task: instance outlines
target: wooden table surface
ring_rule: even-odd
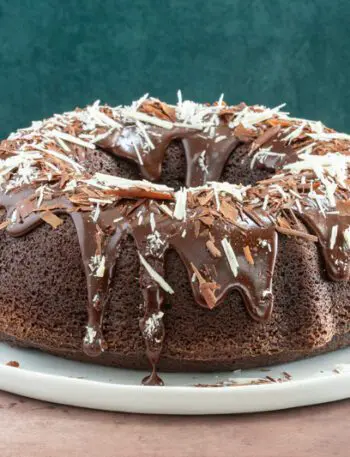
[[[335,456],[350,457],[350,400],[337,402],[330,404],[275,412],[226,416],[157,416],[120,413],[108,413],[50,404],[0,392],[0,457],[140,457],[229,457],[233,456],[252,457],[330,457]]]

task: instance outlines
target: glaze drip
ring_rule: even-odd
[[[234,226],[228,227],[223,224],[218,223],[211,230],[211,237],[215,240],[215,244],[221,253],[220,257],[214,258],[206,246],[206,237],[196,237],[192,223],[186,224],[186,235],[183,239],[180,233],[169,240],[169,244],[175,249],[186,266],[196,302],[202,306],[208,307],[201,290],[201,283],[198,277],[193,281],[194,270],[192,264],[208,282],[213,282],[219,286],[216,295],[215,307],[223,302],[228,292],[233,289],[238,290],[242,296],[248,312],[254,320],[261,321],[266,319],[271,315],[273,305],[272,290],[272,280],[276,257],[277,247],[277,236],[273,227],[262,229],[256,226],[251,222],[249,228],[244,226],[244,231]],[[226,238],[234,250],[238,265],[236,277],[233,273],[221,246],[221,241]],[[253,257],[254,265],[248,262],[243,250],[244,246],[249,246]]]
[[[127,234],[131,234],[140,255],[159,276],[164,278],[164,265],[167,249],[174,248],[185,264],[196,302],[203,307],[211,306],[199,280],[193,281],[193,275],[197,270],[204,279],[204,285],[216,284],[214,291],[218,289],[213,306],[219,305],[231,289],[237,289],[241,294],[248,311],[254,320],[261,321],[266,319],[271,315],[273,305],[272,290],[272,279],[277,249],[277,235],[272,225],[266,228],[259,227],[252,221],[242,222],[240,227],[231,224],[218,222],[211,230],[211,236],[215,241],[221,253],[219,258],[214,258],[206,246],[206,237],[196,234],[196,208],[188,213],[187,221],[180,221],[169,217],[160,211],[158,203],[146,201],[128,216],[123,218],[119,209],[111,208],[101,212],[98,219],[94,221],[90,212],[71,212],[71,206],[67,201],[67,209],[60,208],[60,212],[67,212],[73,219],[78,237],[87,284],[88,296],[88,323],[83,345],[84,352],[91,357],[97,357],[108,347],[103,336],[103,314],[107,301],[117,259],[120,252],[119,246]],[[165,335],[163,320],[165,291],[141,263],[140,268],[140,285],[144,299],[143,316],[140,320],[140,329],[146,345],[146,353],[152,368],[152,374],[143,380],[145,385],[161,385],[162,381],[157,374],[157,364],[159,360]],[[36,216],[30,215],[23,223],[12,224],[8,229],[10,234],[23,235],[44,221]],[[234,277],[229,263],[222,250],[220,243],[221,239],[227,239],[236,253],[238,264],[238,274]],[[243,247],[249,245],[254,259],[254,266],[248,262],[243,251]],[[139,223],[141,215],[145,215],[143,221]],[[8,209],[9,214],[13,211],[10,205]]]
[[[143,177],[151,181],[156,181],[160,179],[162,171],[162,165],[168,147],[173,140],[181,140],[184,149],[187,165],[185,183],[188,188],[202,185],[209,181],[219,180],[225,164],[230,155],[240,142],[238,138],[234,136],[231,129],[224,125],[219,125],[216,130],[216,137],[220,141],[214,141],[209,134],[186,128],[174,128],[167,130],[153,127],[149,132],[149,136],[153,145],[152,153],[144,154],[140,163],[140,153],[136,152],[142,148],[136,129],[130,126],[126,127],[120,132],[113,132],[111,136],[103,139],[98,144],[102,149],[121,158],[126,158],[135,162],[138,166]]]
[[[350,226],[350,215],[338,214],[333,207],[333,214],[331,211],[321,215],[318,209],[312,207],[307,213],[299,214],[300,218],[310,230],[313,233],[318,237],[327,272],[330,278],[336,281],[344,281],[349,279],[350,275],[350,248],[347,244],[344,234]]]

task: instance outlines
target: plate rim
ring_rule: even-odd
[[[40,371],[40,365],[32,368],[17,368],[2,364],[0,368],[0,389],[5,391],[48,402],[100,410],[138,413],[161,414],[199,415],[248,413],[278,410],[323,403],[350,398],[350,370],[339,373],[328,371],[321,375],[264,384],[205,386],[187,385],[146,386],[134,383],[109,382],[97,379],[80,379],[76,373],[71,376],[65,372],[51,373]],[[20,351],[26,353],[26,349],[21,348]]]

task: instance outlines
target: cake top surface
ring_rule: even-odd
[[[179,90],[177,105],[169,105],[146,95],[128,106],[111,107],[97,102],[85,108],[53,116],[47,120],[33,122],[31,127],[18,130],[0,143],[0,185],[4,194],[11,195],[28,188],[36,189],[21,211],[16,211],[6,223],[19,222],[31,212],[51,211],[45,202],[64,195],[72,204],[72,209],[97,211],[120,202],[123,197],[166,200],[175,218],[181,219],[194,202],[187,202],[190,194],[202,196],[199,201],[210,207],[211,200],[215,201],[216,212],[220,209],[220,200],[228,201],[233,207],[267,211],[280,226],[281,212],[296,205],[300,212],[305,207],[316,207],[323,213],[346,207],[348,199],[348,171],[350,136],[325,127],[321,122],[294,118],[282,110],[284,104],[272,109],[260,105],[248,106],[242,103],[235,106],[227,106],[222,97],[212,105],[183,100]],[[187,136],[203,139],[194,149],[197,178],[192,170],[192,179],[197,185],[181,191],[146,180],[132,180],[100,173],[91,174],[83,165],[90,152],[97,148],[136,161],[140,167],[141,173],[154,180],[159,176],[161,158],[158,150],[168,144],[171,139]],[[230,150],[237,141],[250,144],[248,154],[251,158],[251,168],[266,161],[275,161],[277,174],[269,179],[245,187],[237,183],[221,183],[211,180],[209,151],[219,163],[221,143],[229,143]],[[278,142],[268,144],[274,136]],[[187,162],[188,168],[194,168],[193,164]],[[209,142],[216,150],[208,147]]]

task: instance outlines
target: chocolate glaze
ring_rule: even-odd
[[[330,278],[336,281],[344,281],[349,279],[350,275],[350,252],[346,245],[343,234],[345,230],[350,226],[350,216],[342,214],[332,213],[331,210],[336,211],[335,208],[328,209],[323,216],[320,212],[318,208],[310,207],[303,213],[298,215],[312,233],[318,237],[327,272]],[[336,226],[336,236],[334,240],[334,245],[332,245],[332,228]]]
[[[255,166],[260,169],[269,170],[267,171],[274,172],[282,168],[286,164],[295,162],[298,160],[298,156],[295,150],[291,146],[288,142],[284,141],[281,132],[277,131],[273,137],[269,138],[270,139],[263,144],[264,149],[269,149],[277,155],[259,155],[259,149],[257,150],[257,154],[255,162]]]
[[[98,356],[107,346],[103,337],[102,325],[104,308],[107,302],[110,287],[114,272],[115,264],[118,253],[117,247],[124,233],[123,226],[117,226],[112,235],[109,235],[110,229],[113,225],[113,219],[119,215],[115,210],[110,209],[103,212],[96,222],[93,221],[90,213],[85,213],[73,212],[70,214],[74,222],[77,232],[87,281],[88,297],[88,318],[87,331],[84,341],[83,348],[85,353],[91,356]],[[105,262],[105,274],[101,277],[96,276],[90,269],[91,259],[96,255],[104,256]]]
[[[192,282],[193,272],[191,262],[199,271],[216,271],[214,280],[221,286],[217,297],[218,303],[222,302],[229,290],[236,288],[242,295],[248,311],[254,320],[260,321],[268,318],[271,313],[273,304],[272,289],[272,279],[277,249],[277,235],[272,226],[261,228],[252,221],[242,222],[241,228],[223,223],[217,224],[211,231],[219,246],[222,239],[226,237],[234,248],[240,266],[238,276],[234,277],[225,256],[214,258],[205,246],[206,238],[195,235],[194,222],[190,215],[186,221],[171,219],[159,212],[155,204],[147,201],[137,209],[145,215],[145,221],[140,226],[135,215],[119,220],[121,216],[115,207],[102,212],[97,222],[93,221],[89,212],[73,212],[68,201],[66,211],[73,219],[78,236],[87,283],[88,295],[88,314],[87,333],[84,339],[83,350],[90,356],[98,356],[106,347],[103,335],[103,311],[108,299],[109,290],[119,252],[119,244],[127,234],[131,234],[138,250],[157,273],[163,277],[166,251],[170,247],[176,250],[186,266],[194,295],[195,300],[202,306],[207,307],[200,292],[198,281]],[[140,321],[140,328],[145,340],[147,354],[152,367],[152,374],[143,381],[146,385],[162,384],[156,372],[156,366],[160,356],[165,333],[162,318],[159,319],[155,333],[148,334],[146,330],[146,320],[162,311],[165,294],[161,288],[141,265],[140,270],[140,285],[144,299],[144,314]],[[43,222],[39,216],[31,214],[23,222],[11,224],[7,229],[12,236],[21,236],[33,229]],[[149,251],[147,237],[152,234],[149,218],[150,212],[154,212],[156,229],[164,243],[164,248],[154,253]],[[105,257],[106,273],[101,278],[93,275],[90,268],[91,259],[98,252]],[[20,198],[17,194],[13,202],[6,196],[1,202],[10,215]],[[251,248],[255,261],[255,265],[250,265],[245,258],[242,248],[248,244]],[[98,226],[103,233],[98,243]],[[58,212],[65,212],[62,207]],[[53,200],[50,204],[58,203]],[[117,219],[117,223],[112,222]]]
[[[157,127],[153,127],[149,131],[149,135],[155,148],[150,152],[146,153],[142,153],[143,164],[140,164],[135,148],[135,144],[141,150],[140,138],[135,132],[135,127],[129,126],[123,128],[122,132],[116,131],[109,136],[98,143],[102,149],[117,156],[131,160],[137,163],[144,178],[153,181],[159,180],[162,170],[162,163],[164,159],[167,148],[171,141],[178,140],[182,142],[184,148],[187,166],[185,182],[187,187],[191,187],[203,185],[208,181],[214,181],[219,180],[225,164],[232,151],[237,147],[240,142],[238,138],[234,136],[232,129],[231,129],[223,123],[216,128],[216,138],[223,137],[217,143],[208,133],[186,128],[173,128],[170,130],[165,130]],[[205,169],[200,164],[200,156],[204,152]]]
[[[207,266],[209,270],[214,270],[216,274],[213,279],[221,286],[216,294],[217,304],[220,304],[231,289],[236,289],[241,293],[248,312],[254,320],[262,321],[268,318],[271,313],[273,304],[272,289],[272,281],[277,249],[277,236],[273,227],[263,228],[257,227],[252,221],[244,226],[244,233],[236,227],[228,227],[223,224],[218,223],[210,229],[218,247],[222,239],[227,238],[233,248],[239,264],[238,276],[234,277],[225,256],[214,258],[209,252],[205,245],[206,237],[195,237],[193,224],[190,222],[186,224],[186,234],[184,238],[179,234],[171,239],[169,243],[176,250],[186,266],[196,302],[202,306],[208,307],[200,292],[198,281],[192,282],[193,271],[191,267],[192,262],[200,271],[203,266]],[[245,257],[243,249],[245,245],[250,245],[254,258],[254,265],[250,265]],[[262,246],[262,240],[266,241]]]
[[[239,264],[238,274],[235,278],[225,255],[214,257],[206,247],[206,237],[196,235],[193,219],[189,213],[186,221],[179,221],[161,213],[157,205],[148,199],[137,208],[144,215],[142,224],[135,215],[122,216],[117,208],[103,209],[95,222],[90,212],[77,212],[68,200],[60,199],[61,207],[56,212],[65,212],[71,216],[76,228],[87,282],[88,296],[87,311],[88,315],[87,330],[83,345],[84,351],[91,356],[98,356],[107,346],[103,336],[103,315],[123,238],[129,234],[133,237],[139,253],[160,276],[164,277],[164,265],[167,248],[175,249],[186,266],[194,297],[199,305],[208,307],[201,292],[198,278],[193,280],[193,265],[210,281],[217,283],[216,305],[220,304],[230,290],[235,289],[241,293],[248,312],[255,321],[264,321],[270,317],[273,306],[272,281],[278,246],[278,236],[273,224],[264,211],[256,213],[262,225],[248,217],[241,220],[239,226],[218,221],[210,228],[211,235],[222,252],[220,242],[226,237],[233,248]],[[116,130],[98,143],[99,147],[108,153],[137,162],[143,177],[156,182],[162,173],[162,165],[168,145],[174,140],[180,140],[183,145],[187,163],[186,186],[200,186],[209,181],[219,180],[227,159],[241,141],[224,122],[216,127],[216,136],[189,128],[177,127],[168,130],[153,126],[147,131],[155,147],[149,152],[142,150],[142,165],[134,147],[141,147],[140,140],[133,125],[125,125],[121,132]],[[328,273],[331,278],[337,280],[347,280],[350,274],[349,251],[344,249],[343,230],[350,225],[350,217],[339,214],[323,215],[313,207],[307,212],[297,214],[303,221],[319,238]],[[140,329],[146,345],[146,352],[152,368],[152,373],[143,380],[144,385],[161,385],[162,381],[157,374],[157,365],[162,349],[165,333],[162,317],[165,291],[141,264],[140,269],[140,285],[144,299],[143,315],[140,319]],[[263,139],[252,144],[253,153],[264,145],[282,156],[271,156],[266,160],[257,162],[257,166],[274,171],[286,163],[297,160],[297,156],[292,148],[280,139],[279,128],[273,128]],[[31,213],[21,221],[11,223],[6,229],[11,236],[23,236],[43,222],[38,213]],[[24,189],[19,192],[0,195],[0,205],[6,208],[9,219],[22,201],[30,198],[34,189]],[[97,255],[105,259],[105,273],[99,278],[91,269],[91,259]],[[161,240],[161,245],[150,247],[150,237],[155,234],[150,222],[151,211],[154,215],[155,226]],[[334,225],[340,226],[334,246],[330,247],[331,230]],[[254,261],[253,265],[247,261],[243,248],[249,245]]]

